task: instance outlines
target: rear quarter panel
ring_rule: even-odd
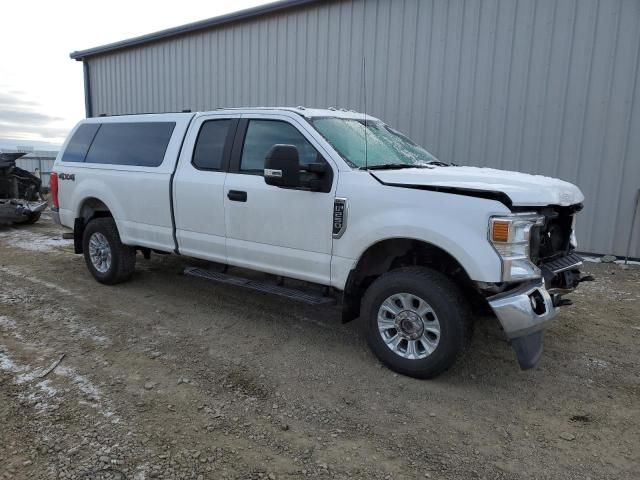
[[[132,245],[169,250],[174,248],[171,212],[170,179],[174,170],[184,136],[193,114],[164,114],[162,115],[143,115],[87,119],[79,124],[86,123],[149,122],[168,121],[176,124],[161,164],[157,167],[150,167],[119,165],[111,165],[62,161],[64,151],[77,126],[70,134],[56,160],[53,170],[60,174],[65,174],[59,182],[60,223],[72,229],[75,218],[79,217],[84,203],[89,199],[98,199],[108,207],[116,222],[123,243]]]

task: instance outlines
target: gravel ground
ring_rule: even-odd
[[[73,255],[71,241],[61,239],[61,232],[46,216],[36,226],[0,229],[0,478],[33,479],[143,479],[147,478],[250,479],[339,478],[388,479],[514,479],[640,479],[640,268],[588,263],[584,270],[598,277],[596,282],[583,284],[546,334],[546,351],[537,369],[521,372],[494,319],[478,319],[471,350],[448,372],[432,382],[401,377],[382,367],[367,349],[359,320],[342,326],[337,307],[312,307],[230,286],[218,285],[180,274],[189,259],[170,256],[139,259],[133,281],[110,288],[92,281],[81,256]]]

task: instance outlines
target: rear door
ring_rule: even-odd
[[[176,233],[180,254],[226,263],[224,197],[224,186],[229,157],[234,135],[240,115],[207,114],[195,118],[185,140],[174,182],[174,201]]]
[[[326,162],[326,153],[301,122],[285,115],[273,114],[250,114],[241,117],[232,154],[230,169],[226,179],[224,191],[228,263],[258,270],[328,285],[330,281],[330,272],[332,241],[332,213],[335,189],[337,181],[337,170],[331,161]],[[301,166],[316,162],[325,162],[332,181],[323,192],[300,189],[282,188],[266,184],[263,177],[265,156],[274,144],[293,144],[298,148]]]

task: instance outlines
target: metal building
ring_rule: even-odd
[[[212,109],[225,106],[337,106],[362,111],[365,82],[369,113],[407,133],[442,160],[462,164],[497,167],[560,177],[580,185],[587,198],[578,226],[580,249],[587,252],[625,254],[640,177],[640,0],[288,0],[71,54],[72,58],[84,62],[87,115]],[[636,221],[630,256],[640,257],[640,219]]]

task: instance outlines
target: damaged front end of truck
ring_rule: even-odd
[[[42,195],[42,184],[41,179],[29,172],[16,166],[16,160],[26,153],[0,153],[0,224],[19,224],[34,223],[40,218],[41,212],[45,209],[47,204]]]

